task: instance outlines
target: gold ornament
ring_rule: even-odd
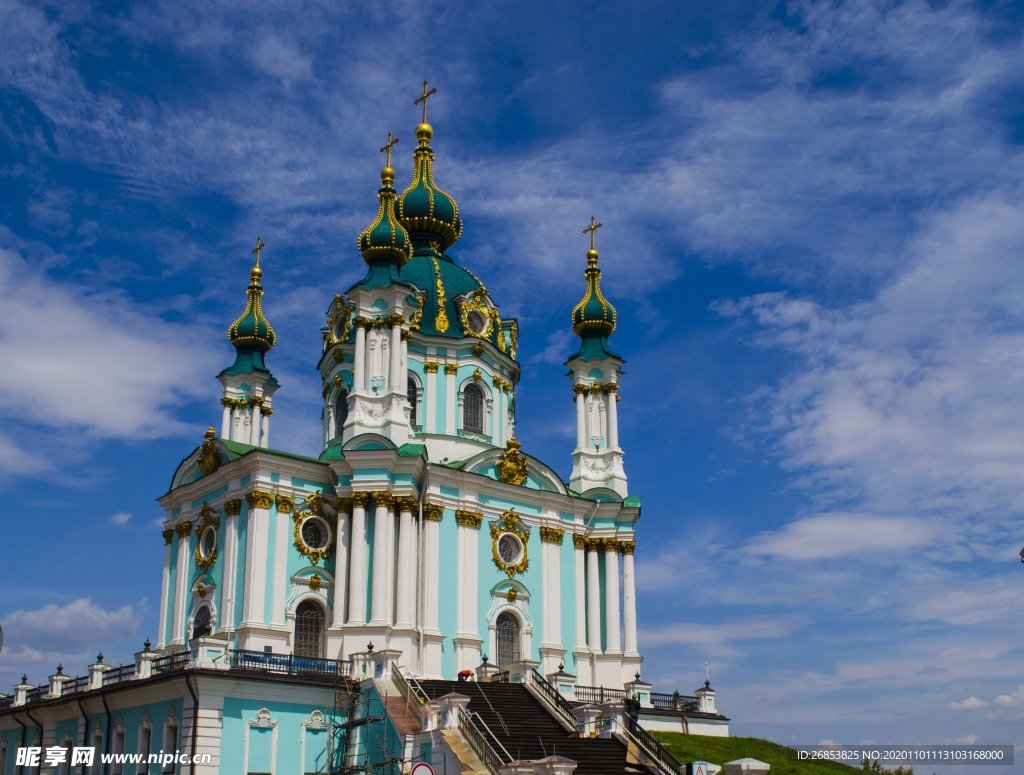
[[[490,531],[492,538],[492,557],[496,566],[511,578],[526,571],[529,565],[527,546],[529,531],[521,521],[518,514],[513,508],[503,513],[500,518],[490,525]],[[507,563],[501,558],[498,547],[501,536],[511,534],[516,536],[520,542],[523,551],[515,563]]]
[[[508,439],[505,450],[499,455],[495,464],[499,481],[519,486],[523,485],[527,481],[528,471],[527,460],[520,450],[521,444],[514,439]]]
[[[464,526],[479,530],[483,517],[481,513],[467,510],[455,510],[456,521],[459,526]]]
[[[292,513],[294,506],[294,498],[279,494],[275,496],[275,500],[278,514],[283,514]]]
[[[165,545],[170,545],[174,534],[174,529],[166,529],[162,531],[162,536],[164,540]]]
[[[619,553],[623,555],[633,555],[635,551],[636,543],[632,540],[628,540],[619,542]]]
[[[319,574],[313,574],[309,580],[309,586],[314,592],[319,591],[322,585],[323,579]]]
[[[199,468],[203,475],[210,475],[218,469],[221,463],[219,453],[215,442],[216,434],[212,425],[211,425],[204,434],[204,440],[200,448],[198,462]]]
[[[189,520],[185,520],[175,526],[175,530],[180,539],[187,538],[191,532],[193,523]]]
[[[274,499],[274,494],[270,492],[253,489],[246,496],[251,508],[269,509]]]
[[[565,531],[562,529],[545,526],[540,526],[540,537],[542,542],[557,544],[561,544],[562,543]]]
[[[237,516],[240,514],[242,501],[239,499],[235,499],[224,502],[224,512],[227,517]]]
[[[444,508],[441,504],[431,503],[425,503],[423,509],[424,519],[428,521],[440,522],[443,516]]]

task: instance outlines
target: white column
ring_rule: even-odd
[[[238,548],[238,536],[237,525],[241,504],[240,499],[224,503],[225,523],[224,556],[224,569],[222,583],[220,621],[221,629],[234,630],[235,612],[235,582]]]
[[[172,633],[166,630],[167,612],[168,605],[175,592],[169,588],[171,553],[171,543],[173,536],[173,531],[170,537],[165,535],[164,559],[162,573],[161,602],[158,626],[158,646],[163,647],[173,638]]]
[[[436,504],[424,504],[424,539],[423,578],[420,588],[424,598],[423,613],[424,617],[423,628],[429,631],[438,631],[439,623],[439,562],[438,564],[440,520],[443,514],[442,506]]]
[[[437,388],[437,367],[435,363],[428,366],[425,362],[425,382],[423,400],[423,409],[424,413],[423,428],[425,432],[438,433],[437,422],[437,401],[438,397]]]
[[[575,398],[577,421],[576,419],[577,429],[577,449],[587,449],[586,430],[586,395],[577,391]]]
[[[445,395],[446,415],[446,423],[445,434],[453,436],[456,432],[457,398],[456,375],[455,369],[450,372],[446,369],[446,391]]]
[[[354,355],[353,376],[353,391],[357,393],[363,391],[365,384],[365,375],[366,329],[360,320],[356,320],[356,334]]]
[[[637,629],[635,588],[634,553],[635,545],[634,541],[626,541],[621,544],[622,559],[624,638],[624,652],[628,655],[637,655]]]
[[[367,554],[366,505],[368,498],[368,492],[355,492],[352,496],[353,501],[352,512],[352,529],[350,538],[351,550],[348,614],[348,623],[360,625],[366,623],[366,576]]]
[[[601,608],[597,543],[596,539],[588,539],[586,556],[587,564],[587,610],[588,632],[587,642],[593,651],[601,653]]]
[[[575,642],[577,647],[583,647],[587,642],[586,619],[586,607],[587,603],[585,573],[585,546],[586,540],[582,535],[573,534],[575,573],[575,597],[576,623]]]
[[[375,376],[373,366],[376,348],[380,345],[374,329],[368,328],[366,334],[366,339],[363,372],[364,376],[363,389],[368,392],[372,393],[373,376]]]
[[[608,436],[607,445],[609,449],[618,449],[619,444],[618,439],[617,404],[616,392],[609,392],[605,394],[606,398],[606,419],[608,427]]]
[[[610,538],[603,541],[605,564],[606,593],[605,598],[606,653],[621,651],[618,551],[618,545],[616,540]]]
[[[401,333],[401,324],[397,322],[392,325],[391,334],[390,357],[388,384],[390,392],[398,394],[405,394],[407,380],[403,367]]]
[[[348,510],[351,506],[346,505],[338,512],[335,560],[333,598],[332,626],[342,626],[345,622],[345,611],[348,587],[348,551],[350,542],[349,515]]]
[[[270,542],[270,526],[269,509],[272,497],[270,493],[254,490],[247,495],[248,505],[246,569],[243,605],[242,626],[263,626],[265,597],[267,590],[266,565],[268,546]]]
[[[230,400],[225,397],[223,401],[222,424],[221,438],[226,439],[230,439],[231,419],[231,408],[227,401]]]
[[[388,535],[389,510],[392,499],[389,493],[381,491],[373,493],[375,505],[373,553],[373,564],[371,588],[371,624],[387,624],[387,603]]]
[[[254,401],[251,405],[252,418],[250,432],[250,444],[257,447],[261,446],[260,438],[262,427],[262,409],[261,405],[258,401]]]
[[[546,541],[542,533],[542,556],[543,562],[542,575],[544,592],[543,597],[543,620],[544,634],[543,639],[546,643],[557,646],[561,646],[561,569],[560,565],[561,553],[561,536],[555,541]]]
[[[494,386],[494,432],[495,444],[498,446],[503,446],[506,440],[505,436],[506,432],[505,409],[504,394],[500,386]]]
[[[458,529],[458,566],[457,635],[477,635],[477,582],[478,576],[477,545],[480,516],[462,511],[461,517],[457,511]]]
[[[398,557],[397,564],[397,600],[395,622],[397,627],[411,627],[413,623],[413,610],[415,567],[415,524],[412,511],[417,505],[416,499],[411,497],[403,497],[396,500],[399,513]]]
[[[189,567],[191,522],[178,523],[175,529],[178,536],[176,550],[176,586],[172,627],[172,640],[177,643],[184,643],[186,638],[185,623],[186,625],[189,587]]]
[[[275,626],[284,628],[286,624],[286,593],[290,584],[287,568],[288,550],[291,543],[289,536],[291,525],[290,516],[295,504],[291,498],[277,497],[274,516],[270,523],[272,528],[274,559],[274,578],[268,580],[272,593],[272,601],[271,620]]]
[[[262,419],[262,433],[260,446],[264,448],[269,448],[269,418],[272,410],[268,408],[268,410],[264,412]]]

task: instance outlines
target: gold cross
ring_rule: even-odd
[[[256,267],[259,267],[259,263],[261,255],[261,250],[266,247],[266,243],[262,241],[261,237],[257,235],[257,240],[256,245],[251,252],[256,256]]]
[[[392,138],[392,132],[389,130],[388,137],[388,142],[378,150],[382,153],[386,153],[386,167],[390,167],[391,148],[399,142],[399,138]]]
[[[422,119],[422,123],[426,123],[426,118],[427,102],[430,96],[437,92],[436,88],[427,89],[428,83],[425,79],[423,85],[423,92],[421,96],[414,101],[414,105],[422,103],[423,107]]]
[[[590,233],[590,249],[595,250],[595,233],[597,229],[603,227],[603,223],[596,222],[595,218],[592,216],[590,220],[590,225],[581,232],[585,234]]]

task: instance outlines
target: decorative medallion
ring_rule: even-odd
[[[514,587],[510,587],[507,591],[506,595],[506,599],[508,603],[514,603],[518,596],[518,590]]]
[[[210,475],[218,469],[221,463],[219,453],[215,441],[216,433],[212,425],[204,432],[204,440],[199,451],[198,464],[199,468],[203,475]]]
[[[318,574],[313,574],[309,580],[309,586],[314,592],[319,590],[321,588],[323,581],[322,577]]]
[[[519,486],[523,485],[527,481],[528,471],[527,460],[520,450],[521,444],[514,439],[509,439],[506,444],[506,449],[499,455],[495,464],[499,481]]]
[[[492,538],[492,553],[494,564],[511,578],[526,571],[529,565],[529,560],[527,554],[527,543],[529,536],[529,531],[520,520],[516,510],[509,510],[504,513],[500,519],[491,524],[490,531]]]
[[[486,302],[486,295],[481,289],[472,292],[459,302],[460,314],[463,332],[464,336],[471,336],[484,339],[488,338],[492,330],[493,316],[496,312],[490,308]]]
[[[198,537],[198,541],[195,550],[195,563],[203,572],[207,571],[213,566],[217,559],[219,547],[218,536],[220,521],[208,503],[204,503],[200,512],[200,519],[196,522],[194,530]]]
[[[315,565],[333,553],[336,545],[336,535],[330,521],[323,510],[325,499],[321,492],[317,491],[307,495],[302,509],[293,514],[294,530],[294,545],[299,552]]]

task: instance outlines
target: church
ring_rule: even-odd
[[[258,238],[242,313],[227,329],[235,360],[216,376],[223,387],[218,423],[180,464],[159,502],[165,513],[159,633],[127,666],[107,666],[101,654],[80,678],[64,674],[62,666],[38,687],[26,679],[0,700],[0,775],[20,773],[15,752],[27,746],[96,749],[93,768],[58,762],[53,772],[156,773],[402,773],[423,762],[445,772],[531,773],[678,772],[681,765],[648,732],[653,729],[728,735],[709,682],[692,694],[657,692],[642,677],[638,638],[634,553],[642,502],[629,492],[617,422],[623,361],[612,344],[617,312],[602,292],[595,218],[587,226],[580,299],[570,314],[579,345],[566,363],[565,405],[577,424],[568,483],[515,437],[518,325],[451,252],[464,228],[456,200],[435,183],[433,129],[426,119],[430,91],[424,83],[409,185],[399,194],[390,156],[397,141],[388,133],[375,217],[357,239],[366,277],[342,293],[325,292],[321,358],[323,446],[311,455],[274,449],[270,432],[280,385],[270,369],[277,336],[264,309],[263,241]],[[184,754],[176,762],[99,764],[101,754]]]

